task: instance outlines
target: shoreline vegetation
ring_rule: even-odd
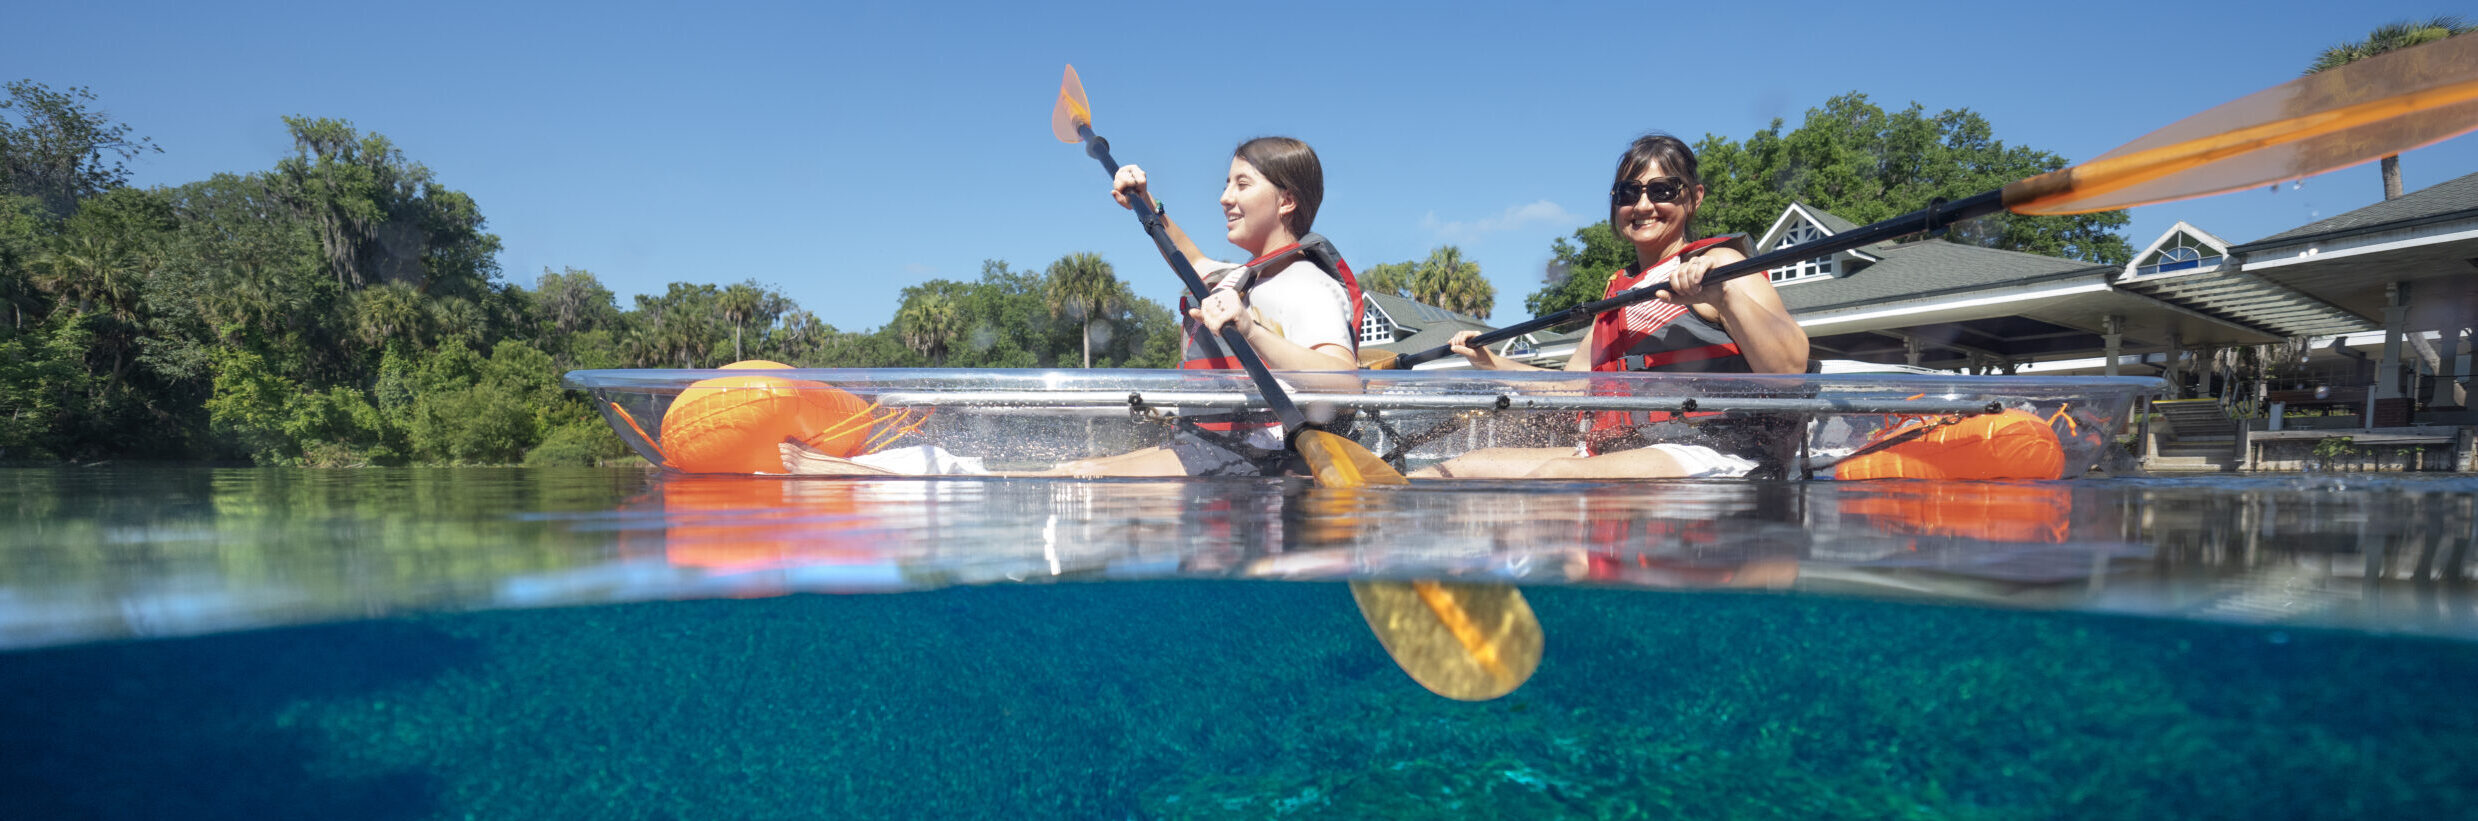
[[[332,118],[285,117],[293,149],[268,168],[143,189],[129,185],[129,162],[165,150],[103,112],[91,90],[15,80],[0,103],[0,465],[57,465],[123,461],[302,466],[638,464],[581,395],[558,386],[559,374],[577,368],[701,368],[760,358],[805,367],[1174,367],[1179,354],[1178,324],[1164,304],[1140,297],[1099,255],[1069,251],[1040,271],[987,260],[977,281],[931,280],[907,288],[886,324],[853,332],[828,325],[770,284],[671,282],[663,293],[620,298],[585,269],[542,270],[529,287],[505,276],[481,206],[376,134]],[[1708,135],[1696,144],[1711,193],[1706,233],[1758,232],[1793,199],[1864,221],[2065,165],[2060,156],[1994,140],[1989,123],[1966,109],[1927,114],[1918,104],[1890,112],[1855,92],[1831,99],[1790,132],[1779,121],[1741,142]],[[1947,240],[2106,262],[2129,259],[2122,212],[2068,217],[1997,217],[1957,229]],[[1486,318],[1496,287],[1452,245],[1417,260],[1366,266],[1366,287]],[[1550,265],[1525,307],[1540,314],[1593,298],[1631,251],[1600,222],[1553,242]]]

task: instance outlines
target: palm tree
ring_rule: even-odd
[[[2362,41],[2342,44],[2326,49],[2304,73],[2310,75],[2385,53],[2441,40],[2471,31],[2473,27],[2457,16],[2438,16],[2424,21],[2401,21],[2378,26]],[[2398,154],[2382,157],[2381,168],[2385,200],[2396,198],[2403,194]]]
[[[98,302],[105,313],[125,321],[132,317],[136,293],[137,266],[131,255],[118,244],[107,239],[81,235],[61,240],[57,246],[37,259],[37,268],[43,272],[36,283],[54,292],[64,305],[73,305],[80,313],[96,308]]]
[[[764,291],[753,282],[730,285],[718,296],[718,307],[726,321],[731,323],[732,329],[735,361],[746,360],[742,344],[743,330],[750,319],[758,314],[766,302]]]
[[[1102,317],[1111,314],[1126,302],[1127,289],[1115,277],[1113,267],[1096,254],[1080,252],[1061,257],[1048,268],[1045,294],[1052,317],[1063,315],[1078,321],[1082,343],[1082,367],[1091,368],[1092,325]]]
[[[421,333],[424,322],[430,316],[421,294],[410,284],[398,281],[373,286],[354,293],[350,298],[354,319],[354,332],[364,343],[377,347],[400,337],[420,348],[425,334]]]
[[[933,364],[942,363],[944,354],[953,340],[960,334],[961,314],[953,300],[944,292],[924,290],[917,292],[903,303],[894,318],[894,325],[904,344],[930,358]]]
[[[1482,276],[1479,266],[1463,258],[1458,246],[1446,245],[1435,249],[1429,258],[1420,264],[1412,276],[1413,298],[1439,307],[1484,319],[1489,316],[1494,302],[1494,286]]]

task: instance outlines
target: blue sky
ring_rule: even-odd
[[[1188,4],[1169,3],[355,4],[44,3],[11,10],[0,77],[93,88],[105,110],[166,149],[134,164],[139,185],[179,184],[222,172],[266,170],[290,150],[283,115],[341,118],[385,135],[449,186],[472,194],[505,244],[504,275],[529,286],[544,267],[590,269],[622,296],[660,292],[668,282],[765,282],[844,331],[878,327],[894,313],[900,289],[935,278],[975,279],[985,258],[1037,269],[1070,252],[1098,251],[1146,296],[1167,301],[1178,287],[1132,218],[1108,201],[1100,167],[1047,132],[1062,65],[1076,65],[1120,161],[1145,165],[1173,216],[1210,224],[1230,147],[1250,136],[1287,133],[1315,144],[1327,166],[1328,195],[1317,225],[1359,267],[1423,257],[1436,245],[1457,243],[1499,288],[1497,323],[1523,318],[1522,297],[1539,287],[1551,241],[1598,217],[1616,153],[1644,130],[1738,138],[1854,89],[1889,107],[1970,108],[1987,117],[1999,138],[2083,160],[2214,105],[2290,79],[2321,50],[2389,21],[2455,12],[2448,4],[2291,2],[2093,3],[1664,3]],[[2127,239],[2139,249],[2181,218],[2238,243],[2376,202],[2381,188],[2372,164],[2285,186],[2135,210]],[[2466,136],[2404,156],[2411,189],[2478,171],[2478,136]]]

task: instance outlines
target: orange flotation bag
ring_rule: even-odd
[[[2052,423],[2026,411],[2009,409],[2000,413],[1977,415],[1946,423],[1944,419],[1916,420],[1881,433],[1875,441],[1907,438],[1840,462],[1834,472],[1837,479],[2059,479],[2064,473],[2064,451]]]
[[[1888,532],[1990,541],[2061,544],[2068,536],[2073,505],[2071,491],[2059,485],[1973,483],[1895,483],[1872,488],[1864,495],[1845,499],[1838,508],[1842,514],[1866,519]]]
[[[779,473],[784,471],[778,445],[789,439],[832,456],[848,457],[862,453],[875,426],[868,401],[820,382],[761,375],[711,378],[693,383],[679,394],[663,416],[659,445],[667,467],[691,473]],[[727,369],[790,369],[786,365],[764,361],[745,361],[723,366]]]
[[[881,524],[870,512],[864,489],[852,483],[800,481],[762,477],[706,476],[674,476],[662,482],[657,493],[664,526],[657,534],[663,559],[673,565],[726,573],[756,573],[812,566],[864,564],[884,560]],[[755,587],[735,592],[739,596],[775,595],[786,591]]]

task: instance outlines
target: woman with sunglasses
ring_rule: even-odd
[[[1644,287],[1662,288],[1658,298],[1597,316],[1579,341],[1564,370],[1765,373],[1804,373],[1808,367],[1808,341],[1765,276],[1739,277],[1709,288],[1701,282],[1707,271],[1746,258],[1742,238],[1730,237],[1689,241],[1689,227],[1705,195],[1691,148],[1673,136],[1655,133],[1635,140],[1620,159],[1611,190],[1610,221],[1618,236],[1633,244],[1638,261],[1613,275],[1602,298]],[[1492,448],[1472,452],[1412,475],[1440,477],[1557,477],[1606,478],[1734,477],[1785,469],[1785,450],[1795,447],[1796,426],[1785,419],[1759,418],[1696,422],[1606,411],[1594,415],[1583,443],[1571,448]],[[1467,343],[1477,332],[1465,330],[1448,343],[1478,369],[1541,370]]]
[[[1323,194],[1321,162],[1306,143],[1289,137],[1260,137],[1243,142],[1233,151],[1220,204],[1226,239],[1249,254],[1252,262],[1242,265],[1209,259],[1165,212],[1161,216],[1174,244],[1213,291],[1201,304],[1185,306],[1186,352],[1182,368],[1238,368],[1237,360],[1221,348],[1219,334],[1225,325],[1235,326],[1271,370],[1338,371],[1357,369],[1359,292],[1349,268],[1324,240],[1310,232]],[[1041,474],[1079,477],[1264,475],[1281,472],[1291,458],[1279,425],[1264,419],[1187,421],[1169,445],[1063,464]],[[782,451],[788,473],[871,473],[853,468],[853,463],[785,444]],[[1147,176],[1139,166],[1120,167],[1110,193],[1121,206],[1132,208],[1130,197],[1151,198]]]

